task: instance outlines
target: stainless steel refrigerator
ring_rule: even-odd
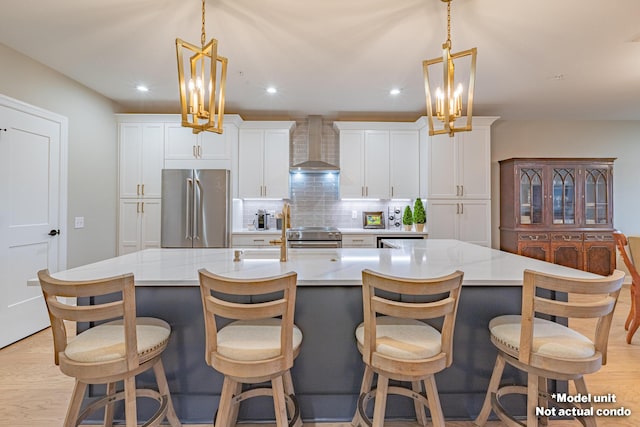
[[[231,223],[231,179],[229,170],[215,169],[163,169],[162,174],[161,247],[166,248],[212,248],[229,247]]]

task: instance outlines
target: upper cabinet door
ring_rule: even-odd
[[[143,197],[156,198],[161,197],[161,171],[164,165],[163,140],[164,131],[162,123],[120,123],[119,128],[119,192],[121,198],[139,198]]]
[[[142,154],[141,158],[142,172],[142,180],[141,195],[146,198],[161,198],[161,181],[162,171],[164,164],[164,128],[161,122],[156,124],[143,124],[142,129]]]
[[[391,198],[406,198],[413,199],[419,195],[419,135],[418,131],[390,131],[390,172]]]
[[[264,170],[263,175],[264,197],[271,198],[289,198],[289,141],[290,139],[288,130],[274,130],[268,129],[264,131]]]
[[[182,127],[180,123],[165,123],[165,158],[169,160],[191,160],[198,157],[198,151],[197,135],[192,132],[191,128]]]
[[[212,132],[201,132],[198,136],[198,143],[200,147],[199,158],[204,159],[218,160],[231,159],[231,141],[227,137],[229,130],[225,128],[223,134],[220,134]]]
[[[238,157],[239,161],[238,176],[238,196],[241,198],[257,198],[263,196],[263,143],[264,131],[255,129],[240,129],[239,134]]]
[[[460,192],[458,180],[458,145],[456,141],[457,137],[450,137],[447,135],[436,135],[429,138],[428,157],[428,197],[433,198],[454,198],[459,196]]]
[[[387,199],[390,197],[390,193],[389,174],[390,170],[389,153],[389,131],[365,130],[364,153],[364,168],[365,178],[364,182],[366,198]]]
[[[364,131],[358,130],[345,130],[340,132],[340,198],[360,198],[364,197]]]
[[[466,199],[489,199],[491,194],[490,164],[491,166],[490,141],[490,131],[489,127],[476,127],[472,132],[462,132],[456,135],[458,147],[458,158],[459,168],[457,185],[460,185],[459,195]]]

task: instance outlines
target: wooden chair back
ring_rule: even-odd
[[[376,320],[377,314],[402,318],[424,320],[430,319],[443,318],[441,330],[441,353],[446,359],[446,367],[450,366],[453,360],[453,335],[463,276],[463,272],[458,271],[442,277],[426,279],[412,279],[389,276],[366,269],[362,271],[363,290],[364,326],[365,329],[363,355],[364,360],[371,364],[376,345]],[[412,302],[400,301],[386,297],[375,290],[403,295],[433,297],[429,302]]]
[[[625,236],[621,231],[614,231],[613,234],[616,245],[622,259],[632,278],[632,281],[635,285],[640,286],[640,275],[633,260],[633,254],[640,258],[640,237],[636,236]],[[628,248],[629,254],[627,251]]]
[[[265,370],[282,370],[290,369],[293,364],[293,331],[297,278],[297,272],[290,272],[277,276],[249,280],[229,278],[212,273],[204,269],[199,269],[199,275],[205,325],[205,358],[207,363],[215,368],[216,361],[230,366],[234,364],[217,353],[217,336],[218,330],[216,317],[234,320],[254,320],[281,317],[281,331],[280,342],[281,354],[274,360],[270,360],[269,365]],[[254,296],[277,295],[272,299],[267,297],[268,301],[244,303],[234,302],[221,298],[221,294],[226,294],[231,299],[235,296]],[[236,366],[244,365],[245,372],[250,373],[252,364],[257,366],[265,364],[258,362],[237,362]],[[260,372],[260,367],[255,369]]]
[[[126,365],[130,371],[140,365],[137,348],[135,291],[134,278],[133,274],[129,274],[89,281],[63,281],[52,277],[47,269],[38,272],[38,276],[51,322],[54,344],[54,354],[56,366],[60,361],[60,353],[64,352],[67,345],[68,339],[64,321],[83,322],[95,322],[123,318],[125,337]],[[59,298],[95,297],[109,294],[120,295],[115,301],[89,305],[73,305],[65,302]]]
[[[525,269],[522,294],[522,323],[520,341],[519,361],[529,364],[532,356],[533,326],[533,320],[536,314],[542,314],[569,319],[573,318],[592,319],[597,319],[593,340],[597,358],[601,356],[602,364],[606,364],[606,356],[609,333],[615,308],[625,274],[617,269],[608,277],[589,279],[583,279],[564,277]],[[568,301],[561,301],[544,296],[539,290],[553,291],[568,294]],[[587,300],[574,297],[578,295],[587,295],[592,296]]]

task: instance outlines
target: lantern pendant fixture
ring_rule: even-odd
[[[451,53],[451,20],[450,13],[452,0],[440,0],[447,3],[447,39],[442,45],[442,57],[423,61],[423,67],[429,130],[429,135],[448,134],[453,137],[455,132],[472,131],[472,112],[476,65],[477,47],[457,53]],[[469,61],[467,90],[466,101],[464,97],[464,86],[459,81],[456,86],[455,71],[455,63]],[[429,69],[435,70],[437,64],[442,64],[442,80],[443,88],[439,87],[433,91],[433,83],[430,79]],[[456,126],[455,121],[466,115],[466,123],[462,126]],[[434,118],[441,123],[443,127],[436,127],[434,123]],[[432,92],[435,96],[432,100]],[[466,103],[466,112],[464,107]]]
[[[201,48],[177,38],[176,43],[181,111],[181,126],[190,127],[196,135],[202,131],[209,131],[222,134],[223,130],[226,77],[228,59],[217,55],[218,40],[214,39],[205,44],[206,39],[205,30],[205,0],[202,0],[202,15]]]

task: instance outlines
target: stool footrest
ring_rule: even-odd
[[[297,427],[302,425],[300,417],[301,413],[300,412],[299,404],[295,395],[294,394],[284,395],[288,412],[292,414],[288,423],[289,427]],[[243,401],[254,397],[263,396],[269,396],[273,397],[273,389],[269,387],[256,387],[258,388],[253,388],[240,393],[232,398],[232,404],[239,404]],[[214,418],[217,418],[217,410]]]
[[[429,402],[424,392],[419,393],[413,390],[404,387],[396,386],[389,386],[388,389],[387,394],[391,394],[400,395],[411,398],[429,409]],[[372,421],[365,411],[365,409],[369,401],[374,398],[377,390],[376,388],[372,388],[368,393],[362,393],[359,397],[357,410],[362,420],[367,426],[372,427]]]
[[[500,400],[503,397],[507,395],[516,394],[527,395],[527,387],[522,385],[508,385],[499,387],[497,391],[491,394],[491,405],[493,410],[503,423],[508,427],[526,427],[526,424],[516,419],[506,411]],[[577,408],[577,406],[571,403],[557,402],[549,393],[538,391],[538,398],[548,402],[552,402],[557,406],[564,409]],[[587,425],[585,417],[579,416],[575,417],[582,425],[586,427]]]
[[[157,391],[150,389],[136,389],[136,397],[150,398],[159,402],[159,406],[155,413],[143,424],[139,427],[154,427],[159,425],[164,419],[166,415],[168,407],[168,399],[166,395],[162,395]],[[76,422],[76,425],[80,425],[82,421],[86,419],[91,414],[97,410],[105,406],[125,399],[125,395],[124,391],[123,391],[107,395],[92,402],[80,413]]]

